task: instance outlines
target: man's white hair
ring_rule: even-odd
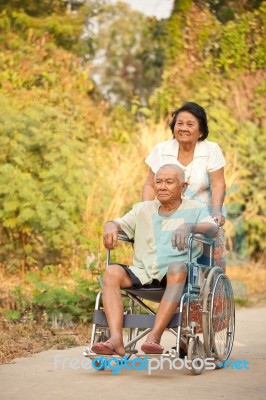
[[[185,174],[183,169],[177,165],[175,164],[165,164],[159,168],[155,175],[155,180],[157,175],[161,170],[165,169],[170,168],[175,171],[178,177],[180,183],[186,182],[185,181]]]

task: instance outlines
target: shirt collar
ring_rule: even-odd
[[[166,144],[164,147],[163,152],[163,154],[167,155],[171,155],[176,157],[178,153],[179,149],[179,144],[177,140],[175,139],[170,139]],[[207,156],[208,154],[207,141],[205,140],[201,141],[197,141],[195,149],[194,154],[194,158],[196,157]]]

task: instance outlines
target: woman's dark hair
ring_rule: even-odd
[[[208,137],[209,130],[208,127],[207,116],[205,111],[204,108],[193,102],[188,102],[184,104],[181,107],[173,112],[172,117],[173,117],[171,122],[169,126],[174,137],[174,129],[177,117],[180,112],[185,112],[183,111],[189,112],[194,115],[197,119],[199,123],[199,127],[201,134],[202,132],[202,137],[199,138],[199,141],[202,141]]]

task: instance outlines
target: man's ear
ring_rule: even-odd
[[[182,194],[184,194],[188,186],[188,182],[183,182],[181,185],[181,190]]]

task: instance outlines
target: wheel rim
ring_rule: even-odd
[[[233,293],[231,284],[227,276],[221,274],[216,280],[211,299],[211,306],[210,319],[211,321],[210,328],[213,350],[218,359],[223,362],[227,360],[232,350],[234,338],[235,320],[235,314]]]

